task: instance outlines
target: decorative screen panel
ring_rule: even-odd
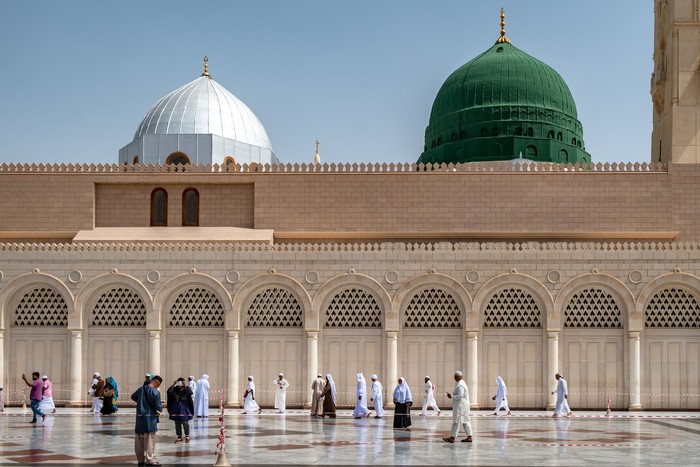
[[[492,296],[485,309],[484,314],[484,327],[491,328],[537,328],[541,327],[540,309],[534,298],[528,293],[520,289],[512,288],[508,288],[500,291]]]
[[[303,311],[294,294],[283,288],[269,288],[256,295],[248,308],[246,325],[253,327],[302,327]]]
[[[695,328],[700,327],[700,311],[697,300],[694,295],[687,291],[679,288],[670,288],[657,293],[652,297],[647,306],[645,312],[645,326],[651,328]]]
[[[13,326],[67,326],[68,308],[62,295],[52,288],[48,287],[39,287],[31,290],[24,295],[17,306],[15,312]]]
[[[223,327],[224,323],[224,308],[216,294],[204,288],[195,287],[188,289],[179,295],[170,309],[169,324],[171,326]]]
[[[382,324],[381,319],[381,309],[374,296],[370,293],[358,288],[347,288],[336,294],[327,307],[325,316],[326,316],[325,326],[333,328],[359,327],[370,328],[381,328]]]
[[[91,326],[124,326],[137,327],[146,325],[146,308],[140,296],[135,292],[128,288],[117,287],[109,290],[100,297],[93,309]]]
[[[404,326],[408,328],[461,328],[461,311],[453,296],[444,290],[433,288],[428,288],[415,294],[408,305],[405,311],[405,315]]]
[[[615,300],[611,294],[599,289],[584,289],[574,295],[565,309],[565,320],[564,327],[571,328],[622,328],[621,312]]]

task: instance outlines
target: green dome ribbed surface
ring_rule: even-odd
[[[561,76],[551,67],[507,42],[497,44],[453,72],[442,85],[435,99],[425,137],[425,148],[419,162],[458,162],[502,160],[512,159],[522,152],[524,157],[539,161],[560,162],[578,162],[591,161],[584,148],[582,127],[578,119],[576,105],[569,88]]]

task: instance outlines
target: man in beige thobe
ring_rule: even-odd
[[[323,417],[323,399],[322,395],[325,384],[322,374],[318,374],[316,379],[313,382],[311,388],[313,390],[312,399],[311,412],[311,416],[319,417]]]

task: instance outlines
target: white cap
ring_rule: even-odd
[[[99,372],[95,372],[94,375],[94,376],[99,377],[100,377],[100,373]]]
[[[378,378],[379,377],[375,374],[372,374],[371,377],[372,380],[377,380]]]
[[[320,372],[319,374],[318,372],[317,377],[322,378],[323,376]]]
[[[425,376],[425,379],[430,379],[430,376]]]
[[[454,374],[456,376],[463,376],[463,373],[460,371],[455,371]]]
[[[189,380],[194,380],[194,376],[191,375],[187,378],[189,378]]]
[[[42,378],[43,379],[48,379],[48,376],[47,375],[43,375]]]
[[[277,375],[282,377],[285,375],[282,373],[280,373]]]
[[[147,373],[146,372],[145,377],[150,378],[151,376],[151,374]]]

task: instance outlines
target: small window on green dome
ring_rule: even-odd
[[[462,140],[466,139],[466,133],[465,131],[461,131],[460,134],[460,139]]]
[[[553,139],[555,135],[553,130],[550,130],[548,133],[548,138]]]
[[[493,127],[492,130],[492,136],[499,136],[499,131],[497,127]]]
[[[488,132],[487,129],[483,128],[482,128],[481,132],[481,136],[484,137],[488,136]]]
[[[439,137],[437,141],[437,145],[439,146],[443,144],[443,141],[441,137]]]
[[[533,145],[528,145],[526,148],[526,158],[531,159],[535,159],[537,156],[537,148]]]
[[[515,135],[517,136],[521,136],[522,134],[522,127],[518,126],[515,130]]]
[[[490,146],[489,153],[489,155],[493,157],[500,157],[502,154],[502,150],[501,145],[495,143]]]
[[[532,137],[534,136],[534,132],[533,128],[529,127],[527,130],[527,135],[528,137]]]
[[[457,135],[456,133],[452,133],[451,136],[451,141],[453,142],[457,140]]]
[[[502,52],[503,51],[503,47],[498,47],[496,51],[498,53]]]
[[[563,136],[562,132],[559,132],[557,135],[557,140],[562,141],[563,141]]]
[[[436,147],[436,143],[434,139],[431,144],[431,148],[435,148]]]

